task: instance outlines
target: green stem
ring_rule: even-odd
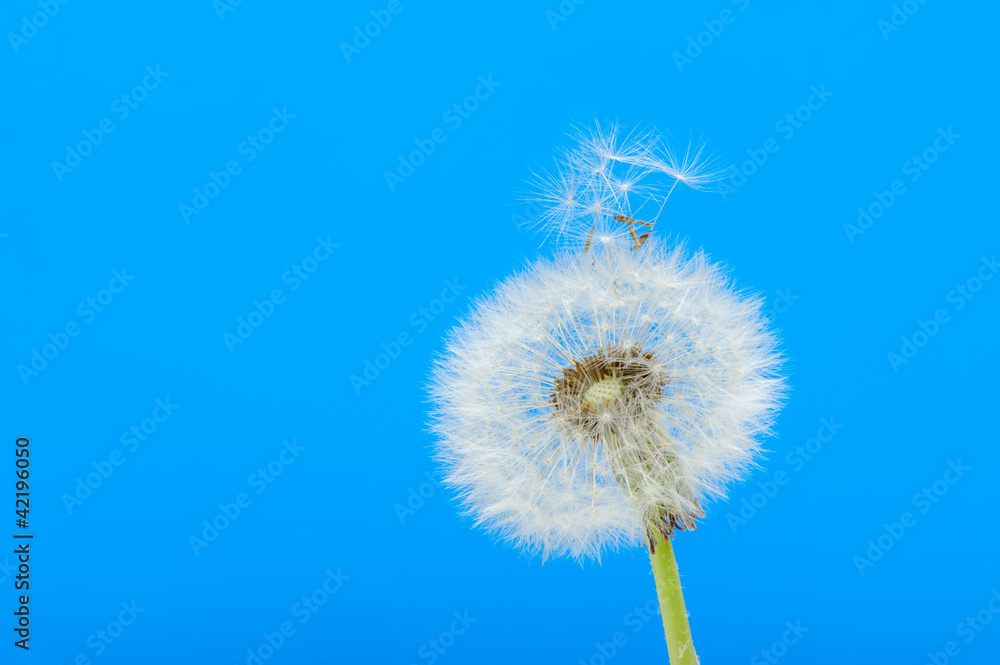
[[[698,660],[694,649],[677,566],[670,539],[659,535],[654,552],[650,554],[671,665],[698,665]]]

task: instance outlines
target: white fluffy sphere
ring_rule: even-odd
[[[758,299],[736,292],[722,271],[699,254],[692,255],[653,240],[634,253],[628,244],[611,239],[588,253],[568,253],[538,262],[499,285],[451,335],[432,379],[433,427],[439,438],[438,457],[446,468],[446,478],[477,522],[515,543],[547,555],[599,556],[604,547],[654,540],[655,535],[693,527],[706,499],[723,497],[726,485],[751,469],[782,398],[781,361]]]

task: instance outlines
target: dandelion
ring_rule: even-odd
[[[737,291],[722,269],[700,254],[650,237],[638,248],[630,237],[613,236],[583,251],[581,247],[532,264],[476,303],[471,314],[452,333],[434,371],[431,387],[433,428],[439,438],[437,455],[446,470],[446,482],[457,491],[468,515],[501,538],[545,557],[558,555],[598,559],[608,549],[644,544],[649,547],[672,664],[697,664],[671,543],[674,532],[694,529],[709,500],[725,498],[726,487],[756,465],[761,437],[768,434],[784,391],[775,337],[767,328],[760,298]],[[655,159],[644,141],[619,143],[621,153],[638,164]],[[594,139],[590,144],[597,159],[605,144]]]
[[[540,170],[534,173],[530,182],[531,190],[523,199],[541,206],[541,212],[533,221],[533,228],[547,240],[552,239],[567,246],[588,248],[593,241],[631,240],[634,248],[642,247],[659,218],[669,197],[679,182],[696,189],[706,189],[723,178],[724,173],[713,168],[703,145],[689,145],[681,152],[652,130],[635,130],[625,135],[617,125],[602,126],[597,124],[590,128],[578,128],[572,147],[561,152],[552,170]]]

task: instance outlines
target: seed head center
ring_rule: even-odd
[[[642,411],[663,398],[662,390],[668,381],[666,374],[651,353],[634,346],[615,345],[601,348],[594,353],[572,362],[553,383],[551,397],[555,416],[575,434],[580,434],[596,441],[604,430],[626,427],[636,418],[645,421]]]
[[[587,411],[594,412],[598,411],[605,407],[614,403],[623,395],[625,386],[622,379],[614,377],[606,377],[598,380],[590,385],[584,392],[581,400],[583,408]]]

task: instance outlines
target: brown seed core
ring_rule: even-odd
[[[634,347],[615,345],[601,349],[563,369],[563,375],[555,380],[551,396],[556,415],[564,419],[565,424],[574,431],[583,433],[598,445],[616,445],[612,442],[618,437],[615,431],[619,419],[628,420],[640,415],[649,404],[664,399],[663,390],[670,378],[658,367],[653,354]],[[695,529],[695,518],[705,515],[699,508],[697,514],[676,514],[660,503],[655,511],[645,517],[647,538],[651,551],[655,546],[657,533],[669,538],[674,530]],[[626,468],[612,469],[623,489],[627,487],[626,477],[637,475],[636,471],[653,464],[652,458],[640,452],[634,452],[627,457]],[[658,455],[659,464],[672,462],[672,458]]]
[[[643,403],[662,399],[662,390],[666,383],[664,375],[656,370],[653,354],[633,347],[615,346],[599,349],[596,353],[574,362],[572,367],[563,368],[563,376],[555,380],[551,399],[558,414],[565,418],[569,426],[585,433],[591,438],[597,440],[601,424],[600,413],[606,407],[614,407],[616,411],[628,413],[637,408]]]

